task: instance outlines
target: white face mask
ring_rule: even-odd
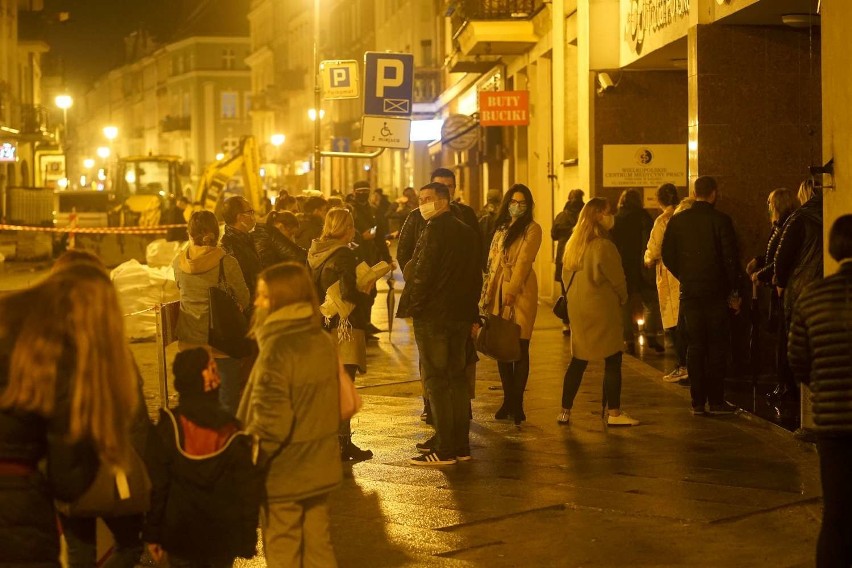
[[[615,220],[613,215],[607,214],[602,217],[600,221],[601,226],[608,231],[614,227]]]
[[[419,210],[424,219],[428,221],[430,219],[436,214],[437,210],[435,202],[431,202],[427,203],[424,203],[419,206]]]

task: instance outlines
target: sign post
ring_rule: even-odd
[[[365,57],[364,117],[362,123],[362,145],[369,147],[407,149],[410,145],[411,116],[413,108],[414,58],[412,54],[401,53],[367,52]]]
[[[352,60],[325,60],[320,65],[320,70],[323,81],[323,99],[328,100],[358,98],[360,93],[358,61]]]

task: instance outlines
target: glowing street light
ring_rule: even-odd
[[[224,153],[220,152],[215,155],[215,159],[218,161],[222,161],[223,160],[225,156]]]
[[[87,158],[83,160],[83,165],[85,169],[90,170],[95,167],[95,160],[91,158]]]
[[[101,146],[103,147],[98,147],[96,151],[97,155],[102,159],[108,159],[111,153],[109,147]]]
[[[309,118],[312,122],[317,120],[317,113],[316,109],[312,108],[308,110],[308,116]],[[320,108],[319,115],[320,120],[324,119],[325,115],[325,110],[321,109]]]
[[[117,138],[118,134],[118,128],[115,126],[107,126],[103,128],[103,133],[106,138],[111,142]]]
[[[270,140],[273,146],[277,148],[281,146],[285,141],[286,138],[284,134],[276,133],[271,136]]]
[[[58,108],[64,111],[66,111],[73,106],[73,99],[70,95],[66,94],[60,94],[55,97],[55,103]]]

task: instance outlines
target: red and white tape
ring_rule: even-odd
[[[161,225],[149,227],[66,227],[59,228],[55,227],[45,227],[23,226],[0,224],[0,231],[12,231],[35,232],[89,234],[159,234],[168,232],[169,229],[178,228],[186,228],[186,224],[179,224]]]

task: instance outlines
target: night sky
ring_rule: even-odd
[[[60,74],[64,68],[66,83],[73,89],[84,88],[100,75],[123,62],[123,37],[142,26],[157,38],[167,39],[173,34],[181,18],[179,6],[183,3],[176,0],[46,0],[46,16],[50,22],[47,29],[47,40],[51,47],[51,61],[57,65]],[[57,13],[68,12],[71,18],[67,21],[59,24]],[[193,5],[206,0],[194,0]]]

